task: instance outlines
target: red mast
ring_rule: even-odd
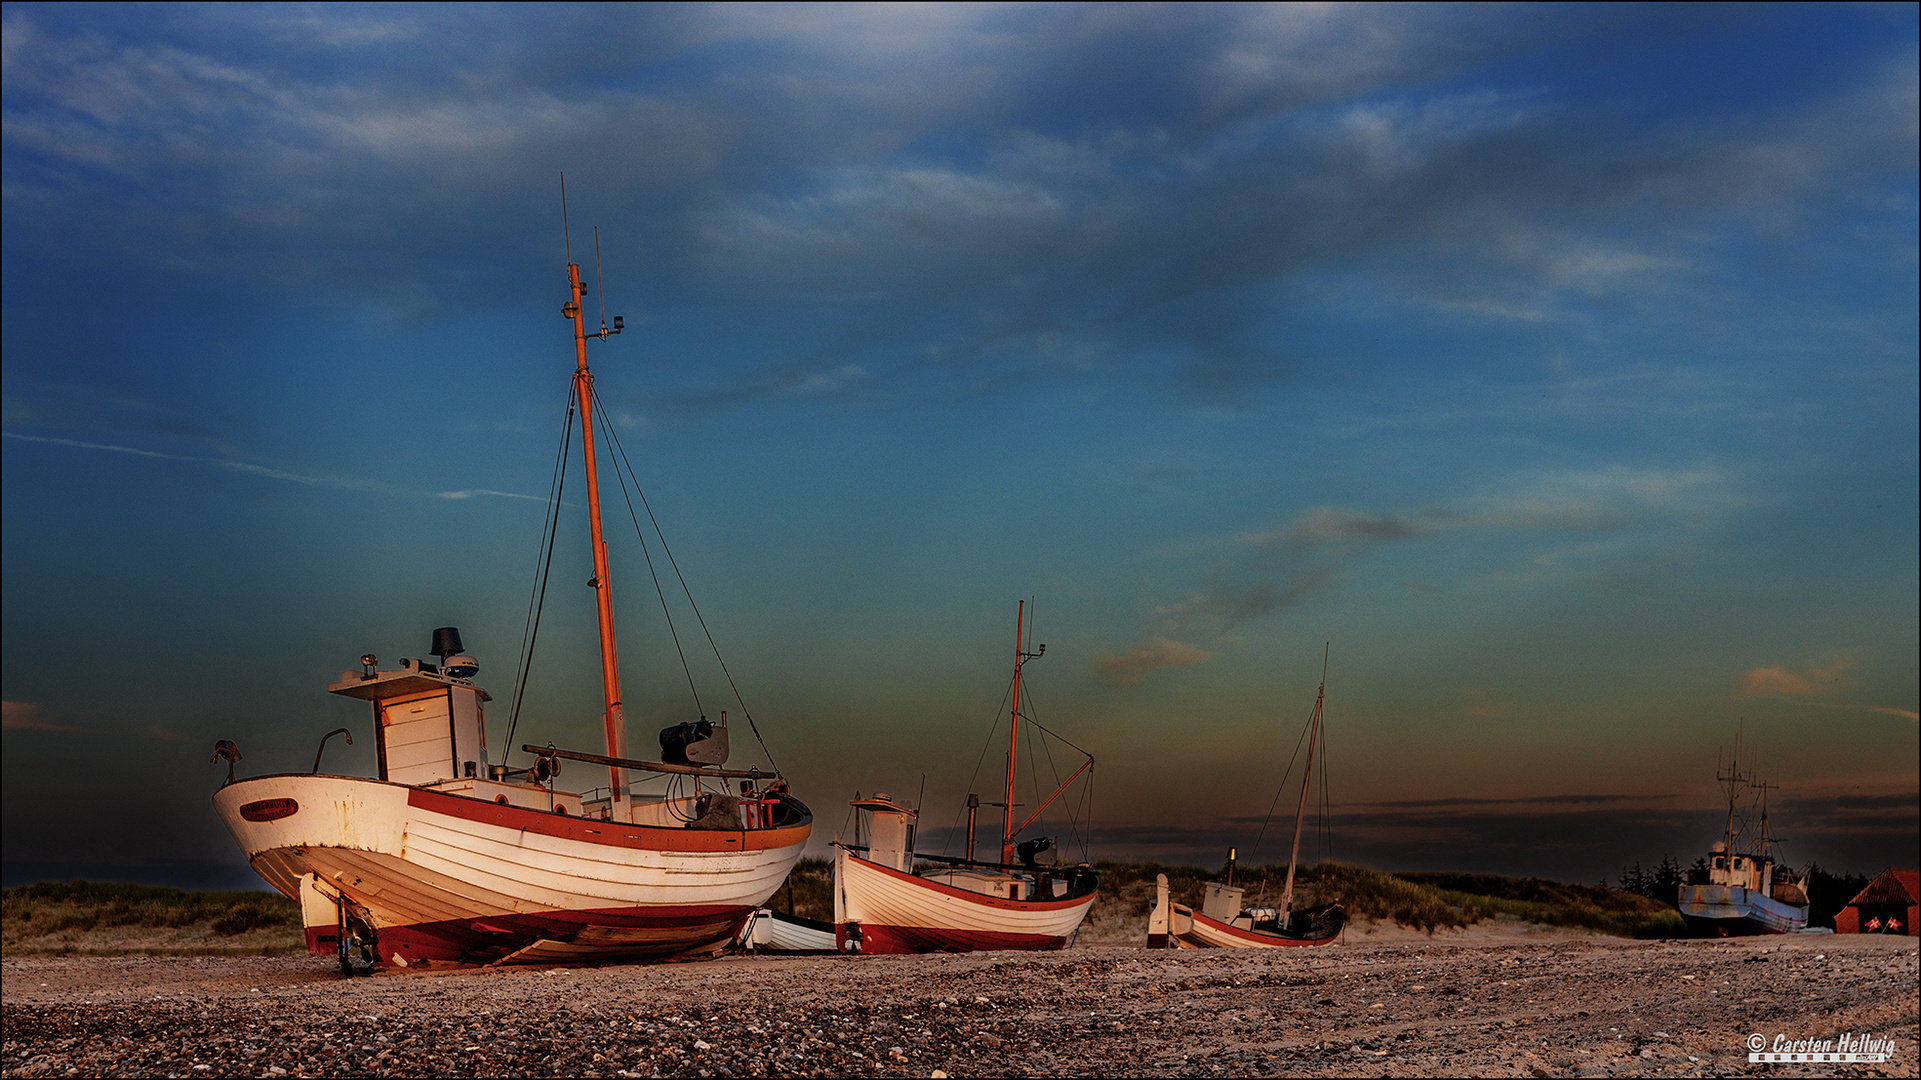
[[[604,321],[598,333],[586,332],[581,298],[584,292],[578,264],[568,262],[570,299],[561,312],[573,322],[577,359],[574,381],[583,435],[583,450],[590,515],[592,560],[594,575],[590,583],[596,595],[605,709],[603,717],[608,757],[624,758],[624,729],[607,554],[602,531],[593,427],[593,378],[587,364],[585,344],[590,336],[604,340],[610,335]],[[622,773],[618,766],[609,766],[612,799],[618,803],[626,798]],[[564,175],[562,179],[563,213],[565,217]]]
[[[1024,601],[1020,601],[1017,611],[1016,655],[1010,721],[1010,742],[1004,810],[1004,831],[1001,858],[1002,865],[1012,864],[1014,860],[1013,836],[1017,830],[1014,821],[1016,768],[1021,694],[1021,671],[1025,660],[1040,656],[1045,646],[1031,654],[1023,651]]]

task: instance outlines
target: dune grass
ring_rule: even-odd
[[[1507,916],[1535,924],[1585,929],[1621,937],[1657,938],[1683,936],[1687,928],[1673,907],[1632,893],[1592,886],[1572,885],[1540,879],[1445,873],[1385,873],[1331,861],[1299,869],[1295,879],[1296,907],[1339,901],[1352,917],[1385,920],[1430,933],[1442,929],[1460,929],[1491,918]],[[1224,879],[1225,867],[1210,871],[1199,867],[1104,861],[1096,864],[1104,890],[1129,899],[1137,915],[1145,915],[1152,902],[1154,876],[1166,873],[1174,901],[1198,907],[1206,881]],[[1245,889],[1245,903],[1279,900],[1285,886],[1286,866],[1236,867],[1234,883]]]
[[[298,905],[276,893],[253,891],[205,892],[130,884],[75,881],[38,883],[0,891],[0,946],[7,955],[294,955],[304,953]],[[1673,907],[1625,891],[1545,880],[1437,872],[1389,874],[1340,863],[1324,863],[1300,869],[1294,883],[1297,907],[1339,900],[1351,917],[1385,921],[1428,932],[1464,928],[1489,919],[1508,917],[1539,925],[1578,928],[1615,936],[1647,938],[1684,936],[1686,927]],[[1096,862],[1102,889],[1091,923],[1114,922],[1113,935],[1146,916],[1152,904],[1155,875],[1167,873],[1175,901],[1198,907],[1206,881],[1223,879],[1225,869],[1142,862]],[[832,919],[832,862],[822,858],[803,858],[767,903],[774,909],[821,921]],[[1285,866],[1236,867],[1235,884],[1244,888],[1247,904],[1278,901],[1284,887]]]
[[[798,861],[785,882],[767,902],[767,906],[778,911],[817,921],[831,921],[833,917],[832,860],[824,858],[803,858]]]
[[[156,886],[78,880],[70,882],[44,882],[0,890],[0,948],[8,955],[213,955],[305,952],[299,941],[301,921],[298,905],[277,893],[257,891],[203,892]],[[132,939],[164,937],[166,944],[133,944]]]

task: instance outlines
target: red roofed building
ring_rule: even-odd
[[[1911,936],[1921,936],[1916,924],[1921,918],[1921,870],[1889,868],[1876,878],[1837,914],[1835,922],[1836,933],[1881,933]]]

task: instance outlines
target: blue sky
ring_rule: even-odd
[[[1326,644],[1333,855],[1373,865],[1593,877],[1710,842],[1717,750],[1741,737],[1773,781],[1789,859],[1865,871],[1912,859],[1921,837],[1917,532],[1917,18],[1914,6],[251,7],[4,6],[4,837],[8,879],[66,871],[213,881],[246,876],[208,805],[215,738],[239,740],[248,770],[304,769],[322,732],[365,717],[321,688],[362,653],[420,655],[434,626],[459,625],[497,699],[510,691],[570,371],[558,175],[567,173],[574,256],[587,276],[628,332],[591,352],[604,404],[756,722],[829,838],[855,790],[926,791],[928,834],[994,771],[974,772],[1006,691],[1015,600],[1031,597],[1047,655],[1028,670],[1038,720],[1096,755],[1094,855],[1209,861],[1257,832],[1311,703]],[[583,516],[572,485],[520,738],[595,748],[598,694]],[[630,526],[609,516],[632,747],[695,710]],[[704,707],[738,709],[714,661],[689,651]],[[336,762],[371,768],[365,738]]]

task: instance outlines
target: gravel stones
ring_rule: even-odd
[[[4,1076],[735,1076],[1202,1075],[1798,1075],[1797,1067],[1747,1063],[1747,1036],[1868,1034],[1897,1040],[1888,1065],[1855,1067],[1861,1075],[1915,1075],[1920,965],[1912,938],[1825,938],[1818,951],[1804,939],[1650,942],[1570,936],[1525,944],[1365,943],[1311,950],[1158,952],[1104,947],[1047,954],[766,958],[591,969],[477,969],[394,972],[347,980],[310,958],[23,958],[4,961]]]

